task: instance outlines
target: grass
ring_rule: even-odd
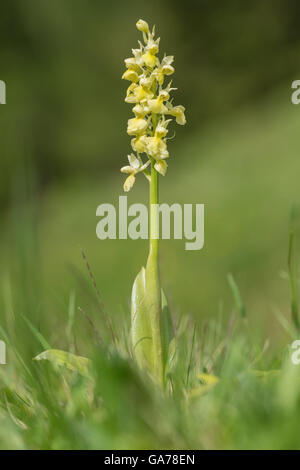
[[[80,367],[66,359],[56,362],[43,360],[24,363],[21,351],[14,345],[10,345],[14,352],[10,354],[9,366],[0,369],[1,379],[0,438],[1,448],[33,449],[125,449],[138,448],[163,449],[216,448],[231,449],[298,448],[298,424],[300,416],[300,395],[298,369],[292,365],[288,351],[281,351],[277,358],[268,361],[265,356],[266,346],[250,341],[245,318],[231,318],[229,323],[214,321],[200,325],[192,323],[186,316],[177,324],[176,335],[177,341],[176,356],[170,365],[166,393],[161,393],[148,377],[138,370],[124,341],[117,336],[117,344],[95,345],[88,368]],[[29,341],[38,341],[44,349],[46,339],[40,339],[40,334],[31,327],[26,331],[24,321],[24,336]]]
[[[174,163],[162,187],[161,200],[168,202],[205,202],[206,243],[204,250],[197,253],[185,252],[182,241],[162,242],[162,278],[171,309],[176,332],[176,354],[170,364],[167,391],[161,394],[147,375],[138,370],[133,360],[129,342],[129,297],[132,281],[146,257],[146,242],[128,240],[99,242],[95,235],[97,205],[103,202],[116,202],[123,178],[115,175],[98,181],[75,181],[51,188],[40,197],[35,191],[33,173],[17,182],[11,210],[3,217],[0,298],[0,338],[7,342],[9,364],[0,367],[0,449],[128,449],[133,448],[166,449],[172,448],[273,449],[299,448],[297,432],[300,415],[299,369],[291,363],[290,343],[298,336],[291,317],[297,313],[297,217],[293,215],[293,227],[289,250],[289,213],[293,202],[297,207],[299,163],[298,110],[290,106],[280,90],[261,105],[242,111],[227,122],[218,123],[192,137],[179,148],[174,148]],[[76,361],[67,367],[61,364],[66,361],[33,360],[42,350],[56,347],[90,359],[88,366],[77,371]],[[144,185],[138,183],[128,203],[145,201]],[[82,247],[97,285],[98,293],[81,254]]]

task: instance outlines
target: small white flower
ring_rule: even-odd
[[[130,175],[126,178],[124,185],[124,191],[127,192],[133,187],[135,180],[135,175],[139,173],[144,171],[148,166],[150,163],[150,161],[147,161],[144,165],[132,152],[128,157],[129,165],[122,167],[120,171],[123,173],[126,173]]]

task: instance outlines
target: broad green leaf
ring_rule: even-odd
[[[143,266],[133,284],[131,303],[131,332],[134,355],[138,363],[142,368],[146,367],[153,372],[155,367],[155,356],[156,352],[153,348],[151,320],[151,314],[153,307],[153,299],[151,296],[151,288],[147,287],[147,271]],[[161,335],[164,367],[167,371],[167,365],[169,358],[169,346],[173,336],[173,330],[170,313],[165,294],[161,290]]]
[[[133,349],[135,357],[140,367],[146,367],[153,371],[154,363],[153,352],[152,335],[149,311],[149,298],[147,298],[146,285],[146,271],[144,267],[142,267],[135,280],[133,285],[131,303],[131,332]]]
[[[53,349],[50,349],[43,352],[33,359],[37,361],[46,360],[57,366],[64,367],[72,371],[75,371],[81,374],[81,375],[88,376],[88,369],[91,362],[90,360],[84,357],[75,355],[71,353],[65,351]]]

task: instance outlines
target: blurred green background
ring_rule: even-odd
[[[97,322],[98,314],[80,248],[84,249],[95,276],[107,311],[117,320],[122,316],[128,317],[131,286],[135,276],[146,259],[148,244],[144,241],[101,241],[96,238],[96,207],[102,203],[117,203],[124,179],[119,171],[130,151],[130,139],[126,133],[127,120],[131,115],[130,105],[124,102],[126,83],[121,80],[125,59],[141,37],[134,25],[140,17],[155,25],[161,40],[161,53],[175,54],[175,102],[186,107],[187,125],[176,129],[176,138],[169,141],[170,158],[168,175],[161,179],[161,202],[205,203],[205,248],[198,252],[184,250],[184,241],[162,241],[161,246],[162,279],[173,310],[178,313],[206,317],[230,313],[234,305],[226,276],[231,272],[240,288],[254,330],[264,328],[276,339],[277,326],[273,313],[277,308],[289,316],[289,287],[286,270],[290,206],[299,202],[299,118],[300,108],[291,104],[291,82],[300,78],[300,31],[298,23],[300,4],[295,0],[255,0],[251,2],[202,0],[129,1],[69,0],[9,0],[1,5],[0,27],[1,79],[7,84],[7,104],[0,109],[1,147],[0,193],[1,241],[1,320],[9,330],[12,316],[25,314],[58,345],[63,345],[70,301],[83,308]],[[147,184],[141,176],[129,196],[129,203],[147,201]],[[87,321],[76,312],[80,339]]]

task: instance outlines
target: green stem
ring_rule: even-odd
[[[159,205],[159,182],[158,178],[159,176],[157,172],[154,167],[155,162],[152,158],[151,165],[151,169],[150,192],[150,196],[149,200],[150,204],[150,235],[149,240],[150,244],[149,249],[154,253],[158,263],[159,238],[153,238],[153,233],[158,233],[158,220],[155,216],[155,207],[152,205]]]
[[[153,348],[153,371],[157,380],[161,385],[163,382],[163,362],[162,347],[161,324],[161,291],[159,271],[159,248],[157,206],[159,203],[159,194],[158,173],[154,167],[155,161],[151,160],[150,202],[150,222],[149,227],[150,239],[149,254],[147,262],[146,277],[146,282],[148,293],[151,299],[151,305],[149,311],[152,334]],[[154,236],[156,232],[157,237]]]

